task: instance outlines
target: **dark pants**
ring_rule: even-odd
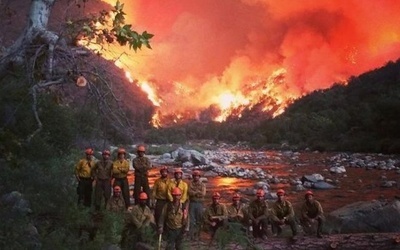
[[[184,239],[183,232],[184,228],[174,229],[167,228],[166,232],[167,236],[167,243],[166,250],[182,250],[183,248],[183,237]]]
[[[156,225],[159,227],[164,225],[159,225],[159,221],[163,208],[165,205],[166,203],[167,205],[168,200],[157,199],[155,206],[155,209],[154,214]]]
[[[135,175],[134,186],[134,196],[135,204],[139,204],[139,196],[141,191],[145,192],[149,198],[150,196],[150,191],[149,184],[147,176],[139,175]],[[147,199],[147,201],[146,205],[149,206],[150,206],[150,199]]]
[[[321,234],[324,222],[325,221],[323,217],[315,216],[316,217],[308,218],[304,218],[300,219],[300,222],[303,228],[310,228],[312,226],[310,222],[310,219],[315,219],[317,221],[318,225],[317,230],[317,234]],[[305,231],[307,231],[306,229]]]
[[[119,186],[121,187],[122,195],[124,199],[126,207],[127,209],[130,205],[130,201],[129,186],[128,180],[125,176],[125,178],[115,178],[114,182],[114,186]]]
[[[291,219],[287,219],[284,221],[284,225],[290,225],[293,236],[297,235],[297,231],[296,222],[294,218],[289,218]],[[282,231],[282,228],[280,227],[284,226],[280,224],[276,221],[272,221],[272,232],[275,234],[280,235]]]
[[[80,178],[80,180],[78,184],[78,205],[82,203],[83,201],[83,205],[87,207],[90,207],[91,205],[92,191],[92,179],[90,178]]]
[[[98,179],[96,180],[95,193],[95,205],[96,209],[100,209],[102,199],[104,196],[105,202],[106,205],[109,199],[110,199],[111,193],[111,180],[109,179]]]
[[[190,234],[191,238],[193,238],[200,233],[201,225],[202,225],[203,213],[203,203],[199,201],[192,201],[189,203],[189,207],[190,227]]]
[[[260,238],[264,235],[265,236],[267,236],[268,228],[268,219],[262,219],[257,223],[256,224],[254,220],[252,223],[253,230],[253,234],[254,238]]]
[[[226,225],[227,225],[227,220],[223,220],[221,221],[217,220],[213,221],[217,223],[216,224],[215,226],[211,226],[210,224],[210,227],[212,235],[212,239],[213,239],[218,229]]]

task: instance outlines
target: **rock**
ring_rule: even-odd
[[[3,206],[7,206],[12,208],[12,210],[21,214],[22,215],[24,215],[32,213],[29,202],[23,198],[23,196],[20,192],[16,191],[12,191],[11,193],[5,194],[1,197],[0,202]]]
[[[165,160],[173,158],[172,157],[170,153],[164,153],[161,157],[161,159]]]
[[[344,166],[333,166],[335,167],[331,167],[330,170],[331,173],[341,174],[346,172],[346,170]]]
[[[194,164],[192,162],[186,161],[188,162],[183,162],[182,164],[182,168],[190,168],[194,167]]]
[[[305,175],[301,178],[302,182],[305,182],[306,181],[314,183],[319,181],[323,181],[324,179],[324,178],[321,174],[317,174],[315,173],[311,175]]]
[[[314,189],[332,189],[336,187],[328,183],[323,181],[320,181],[313,184],[313,186]]]
[[[355,233],[378,232],[400,232],[400,201],[396,200],[392,202],[377,201],[363,202],[357,202],[346,206],[332,212],[330,216],[340,221],[341,233]]]

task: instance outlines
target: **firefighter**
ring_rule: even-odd
[[[187,209],[188,203],[187,205],[188,195],[188,186],[186,182],[182,180],[182,178],[183,172],[181,168],[176,168],[174,171],[174,179],[172,180],[171,181],[168,186],[168,198],[171,202],[173,200],[172,189],[176,187],[180,188],[181,192],[181,203],[183,203],[186,207]]]
[[[139,202],[133,206],[131,211],[127,214],[125,227],[123,231],[122,243],[121,244],[123,248],[130,249],[135,249],[135,244],[140,243],[149,243],[151,239],[152,230],[153,230],[155,223],[153,214],[149,207],[146,205],[148,198],[147,194],[144,192],[139,193]]]
[[[78,205],[83,202],[83,206],[89,207],[91,206],[92,186],[93,179],[91,173],[91,171],[95,164],[95,161],[93,155],[94,152],[92,148],[86,148],[85,153],[86,157],[78,162],[75,168],[75,176],[78,182],[77,192],[78,196]]]
[[[117,186],[114,186],[113,191],[113,195],[108,201],[106,206],[106,210],[108,211],[120,213],[124,212],[126,209],[125,202],[122,196],[121,195],[121,187]]]
[[[317,232],[317,236],[318,238],[322,238],[322,229],[324,221],[324,217],[323,210],[321,205],[318,201],[314,199],[314,195],[312,191],[310,191],[310,190],[306,192],[305,197],[305,201],[302,206],[301,209],[301,215],[300,222],[304,229],[305,228],[309,229],[316,220],[318,223]]]
[[[192,174],[193,180],[188,184],[189,205],[190,229],[190,236],[192,240],[199,237],[201,227],[202,223],[203,213],[203,206],[204,198],[206,194],[206,188],[205,184],[200,181],[201,174],[199,170],[194,170]]]
[[[295,216],[292,204],[288,201],[286,199],[286,195],[284,190],[280,188],[277,192],[278,199],[273,205],[271,209],[271,216],[272,230],[275,236],[276,235],[280,235],[282,231],[282,226],[285,225],[290,225],[293,237],[294,240],[297,234],[297,229],[295,220]]]
[[[148,177],[148,171],[151,169],[152,165],[150,159],[144,156],[145,154],[145,148],[142,144],[137,147],[137,157],[133,160],[133,164],[132,164],[135,171],[134,188],[134,196],[135,204],[138,204],[139,200],[139,195],[141,191],[145,192],[149,197],[150,195],[150,191]],[[150,200],[147,200],[147,205],[150,206]]]
[[[181,202],[182,191],[177,187],[172,189],[171,194],[173,198],[171,202],[170,200],[164,207],[160,219],[158,227],[158,233],[161,234],[166,233],[167,245],[165,250],[172,250],[174,249],[179,250],[183,249],[183,239],[185,235],[189,230],[189,224],[188,213],[186,208]]]
[[[269,217],[268,208],[268,204],[266,200],[265,199],[265,191],[262,189],[258,189],[256,193],[256,199],[251,202],[249,206],[249,223],[253,231],[253,234],[254,238],[260,238],[264,240],[268,239],[267,238],[268,226],[268,215]]]
[[[111,195],[111,188],[112,168],[113,164],[110,158],[110,151],[104,150],[102,153],[102,159],[96,163],[92,169],[92,176],[96,182],[95,187],[95,202],[94,200],[96,210],[100,210],[101,205],[102,197],[104,197],[106,205]]]
[[[227,207],[228,217],[228,221],[231,222],[245,224],[244,222],[246,211],[245,212],[246,208],[240,201],[241,198],[239,194],[238,193],[234,193],[234,194],[232,197],[232,203]]]
[[[117,152],[117,158],[118,159],[113,162],[113,168],[114,186],[120,186],[122,191],[122,195],[124,199],[126,208],[128,208],[130,205],[129,185],[128,181],[127,176],[129,169],[129,162],[125,159],[126,155],[126,152],[124,148],[119,148]]]
[[[159,219],[163,208],[166,203],[167,205],[168,199],[168,185],[171,180],[168,176],[168,168],[165,166],[160,169],[160,171],[161,177],[156,180],[153,187],[152,192],[152,196],[153,200],[152,204],[156,207],[154,208],[155,220],[158,227],[159,225]]]
[[[214,192],[212,196],[212,204],[208,206],[204,214],[204,218],[205,224],[206,224],[210,227],[212,235],[211,243],[214,237],[217,230],[221,227],[225,226],[227,222],[228,214],[227,210],[225,205],[220,203],[220,200],[221,196],[218,192]]]

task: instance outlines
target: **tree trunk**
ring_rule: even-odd
[[[15,43],[7,49],[5,54],[0,60],[0,76],[4,75],[6,69],[10,63],[14,63],[20,66],[23,62],[27,47],[32,44],[33,40],[39,36],[43,39],[44,43],[46,43],[50,45],[54,45],[58,40],[58,36],[51,32],[47,31],[47,26],[51,10],[56,0],[32,0],[27,26]]]
[[[287,249],[295,250],[306,249],[308,250],[313,249],[317,250],[324,249],[355,250],[376,249],[382,250],[391,249],[400,249],[400,233],[364,233],[360,234],[339,234],[324,236],[324,238],[319,238],[312,236],[299,237],[295,242],[289,238],[288,239],[278,238],[269,238],[266,242],[259,243],[254,244],[261,249]]]

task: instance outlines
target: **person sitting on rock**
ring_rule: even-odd
[[[319,222],[318,223],[317,232],[317,237],[322,238],[322,229],[324,221],[324,217],[323,210],[321,205],[318,201],[314,199],[314,195],[312,191],[311,192],[310,190],[306,192],[305,197],[305,201],[302,206],[301,209],[301,215],[300,222],[303,228],[307,231],[307,229],[311,228],[315,221]]]
[[[228,220],[229,222],[240,223],[244,224],[245,220],[244,222],[246,212],[245,210],[246,208],[244,204],[240,201],[241,198],[239,194],[237,193],[235,193],[232,198],[232,203],[227,207],[228,215]]]
[[[283,189],[279,189],[277,192],[278,199],[273,205],[270,212],[271,212],[271,216],[272,230],[275,236],[276,235],[280,235],[282,231],[282,226],[285,225],[290,225],[292,232],[293,238],[294,240],[297,234],[297,229],[295,220],[295,216],[292,204],[288,201],[286,199],[285,192]]]
[[[265,191],[262,189],[258,189],[256,193],[257,198],[250,203],[249,208],[249,224],[250,224],[253,231],[253,236],[256,238],[261,238],[265,240],[267,239],[268,219],[268,204],[266,200],[265,202]]]
[[[212,204],[208,206],[204,214],[204,220],[205,224],[209,226],[211,230],[212,234],[212,239],[213,239],[217,230],[221,227],[225,225],[226,225],[228,214],[226,207],[224,204],[220,204],[220,200],[221,196],[218,192],[214,192],[212,196]]]
[[[109,211],[113,212],[122,213],[126,210],[126,205],[124,200],[121,194],[121,187],[119,186],[114,186],[113,191],[113,195],[108,201],[106,205],[106,210]]]

